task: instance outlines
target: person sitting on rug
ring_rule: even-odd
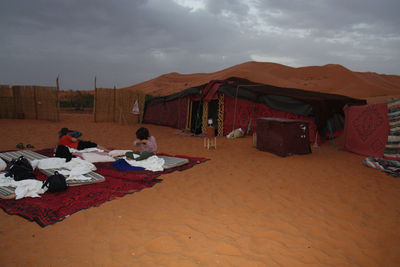
[[[126,152],[125,156],[130,159],[134,159],[138,161],[146,159],[154,155],[157,151],[157,145],[155,137],[150,135],[149,131],[146,127],[141,127],[136,131],[136,135],[137,139],[133,142],[133,145],[137,147],[138,145],[141,149],[141,152]],[[138,155],[139,157],[134,158],[134,154]]]
[[[96,143],[89,141],[83,141],[69,135],[69,129],[67,128],[62,128],[60,132],[60,137],[58,143],[58,145],[60,145],[79,150],[84,150],[82,149],[98,147],[101,149]]]

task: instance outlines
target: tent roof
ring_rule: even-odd
[[[366,100],[351,98],[343,95],[323,93],[292,88],[287,88],[252,82],[242,78],[232,77],[225,80],[210,81],[209,83],[186,89],[182,91],[168,96],[155,98],[148,101],[147,105],[151,105],[167,101],[171,101],[177,98],[188,96],[196,100],[205,100],[217,99],[219,93],[225,94],[230,97],[244,99],[256,103],[264,104],[272,108],[305,116],[312,116],[317,126],[320,131],[325,128],[328,120],[338,114],[344,116],[343,109],[344,105],[362,105],[366,104]]]

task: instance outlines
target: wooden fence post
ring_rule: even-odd
[[[96,106],[97,92],[96,79],[96,75],[94,78],[94,87],[95,91],[94,102],[94,122],[96,122]]]
[[[56,79],[56,91],[57,89],[56,96],[56,102],[57,100],[56,106],[57,112],[56,117],[56,121],[59,121],[60,105],[59,93],[60,89],[59,82],[59,74]]]
[[[36,91],[36,86],[33,86],[32,90],[33,89],[34,104],[35,114],[35,120],[38,120],[38,107]]]
[[[116,108],[116,87],[114,84],[113,99],[113,122],[117,121],[116,120],[115,116]]]

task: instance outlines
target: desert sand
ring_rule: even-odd
[[[176,135],[177,129],[152,125],[145,125],[157,139],[160,152],[207,158],[211,160],[181,172],[175,172],[161,176],[163,181],[155,186],[105,203],[100,206],[82,210],[55,224],[44,228],[19,216],[0,212],[0,227],[2,234],[0,255],[3,266],[310,266],[398,266],[400,262],[400,206],[400,180],[359,164],[365,157],[344,151],[339,137],[335,144],[328,142],[312,150],[312,154],[291,156],[283,158],[267,152],[262,152],[253,147],[251,137],[232,139],[221,137],[217,139],[217,149],[204,149],[202,138]],[[109,148],[130,149],[135,131],[139,125],[124,125],[113,123],[94,123],[90,114],[62,114],[59,122],[0,119],[1,150],[15,149],[15,145],[20,142],[34,144],[34,150],[54,147],[57,140],[57,131],[64,126],[82,131],[86,139],[92,140]]]
[[[62,221],[44,228],[19,216],[0,212],[1,246],[0,255],[2,266],[400,266],[400,180],[359,163],[366,157],[343,150],[343,137],[312,148],[312,154],[283,157],[257,150],[253,145],[252,137],[233,139],[217,138],[217,149],[204,149],[202,138],[176,135],[179,130],[167,127],[144,124],[158,140],[159,152],[209,158],[206,162],[184,171],[162,175],[163,182],[151,187],[76,213]],[[132,87],[161,95],[217,79],[238,76],[258,82],[264,82],[276,85],[341,94],[366,99],[372,103],[400,94],[399,76],[352,72],[339,65],[328,65],[321,67],[290,68],[282,65],[251,62],[216,73],[186,75],[171,73]],[[82,138],[94,141],[108,148],[131,149],[138,124],[94,123],[91,114],[72,114],[62,113],[59,122],[27,120],[0,119],[1,150],[13,150],[18,142],[34,144],[36,150],[54,147],[57,141],[57,133],[62,126],[83,132]]]

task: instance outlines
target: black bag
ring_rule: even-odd
[[[56,171],[55,170],[54,175],[49,176],[47,180],[43,183],[42,188],[48,187],[47,191],[50,192],[61,192],[66,190],[68,186],[67,186],[66,182],[66,178],[61,174],[60,174]]]
[[[12,159],[7,165],[5,172],[6,172],[5,176],[9,176],[13,178],[16,182],[17,181],[28,179],[36,179],[36,177],[34,173],[33,174],[33,169],[30,163],[24,156],[20,156],[20,157],[16,159]]]
[[[12,159],[7,165],[6,169],[5,170],[7,173],[13,166],[17,165],[23,167],[32,171],[33,169],[29,161],[25,157],[21,155],[21,156],[16,159]]]
[[[58,145],[56,149],[55,155],[54,155],[55,157],[64,158],[66,159],[66,162],[68,162],[74,157],[70,151],[68,147],[62,145]]]

